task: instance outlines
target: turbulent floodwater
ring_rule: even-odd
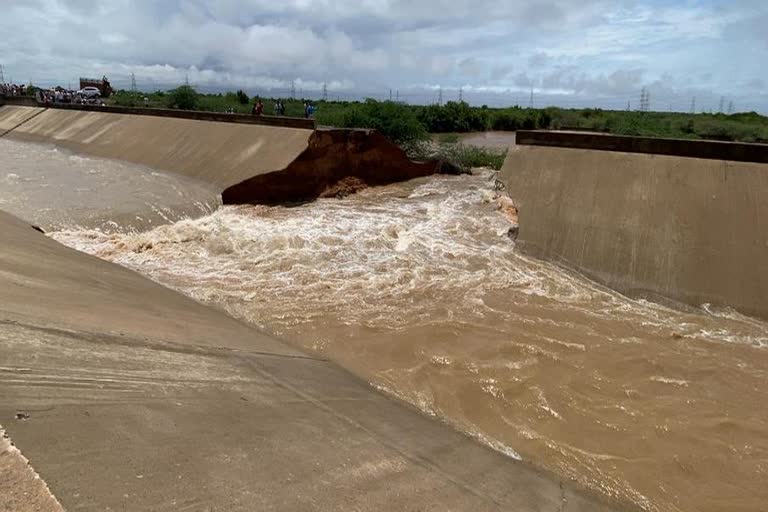
[[[343,200],[327,199],[297,207],[226,207],[197,220],[184,220],[141,233],[122,233],[80,228],[57,231],[52,237],[66,244],[139,271],[160,282],[227,311],[285,339],[336,360],[380,388],[465,431],[497,449],[607,495],[655,511],[761,511],[768,502],[768,325],[729,311],[707,307],[686,313],[622,296],[550,264],[523,256],[506,235],[509,225],[494,203],[493,175],[484,172],[474,176],[429,178],[368,190]]]

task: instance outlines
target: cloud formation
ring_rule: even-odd
[[[79,76],[106,74],[125,87],[134,72],[141,87],[171,86],[188,79],[201,88],[243,87],[253,91],[286,91],[293,84],[300,90],[318,92],[325,82],[331,94],[346,96],[385,95],[393,88],[412,101],[430,101],[441,87],[449,98],[461,88],[470,101],[492,103],[527,102],[531,89],[540,102],[620,107],[648,86],[659,102],[687,103],[696,94],[700,105],[719,102],[720,95],[735,99],[742,107],[766,110],[768,73],[759,63],[768,48],[768,3],[754,0],[647,0],[581,0],[577,6],[570,0],[286,0],[279,2],[263,0],[27,0],[23,2],[0,0],[4,4],[0,25],[5,44],[0,53],[6,77],[45,84],[73,81]]]

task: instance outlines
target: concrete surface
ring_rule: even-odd
[[[528,145],[634,153],[661,155],[744,162],[751,162],[768,164],[768,144],[761,144],[725,141],[681,139],[612,135],[600,133],[566,131],[520,130],[516,134],[516,143],[520,145]]]
[[[33,107],[3,106],[0,109],[0,136],[2,136],[19,125],[23,123],[33,116],[43,111],[45,109]]]
[[[0,422],[66,510],[434,510],[597,511],[613,509],[552,478],[478,444],[438,422],[381,395],[335,365],[282,344],[233,319],[153,283],[131,271],[62,246],[6,213],[0,216]]]
[[[517,145],[509,151],[500,176],[520,211],[520,239],[525,250],[536,256],[560,261],[619,291],[657,299],[668,298],[696,306],[706,303],[730,306],[746,314],[768,318],[768,210],[763,202],[768,189],[768,165],[656,155]]]
[[[101,157],[118,159],[180,174],[216,185],[221,190],[258,174],[283,169],[307,147],[312,130],[149,116],[57,109],[48,109],[33,118],[36,108],[10,106],[0,107],[0,127],[14,124],[25,116],[31,117],[5,137],[37,142],[52,143],[79,153]]]

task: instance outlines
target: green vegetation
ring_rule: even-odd
[[[429,139],[429,134],[440,134],[437,139],[441,146],[457,143],[456,133],[491,130],[512,131],[520,129],[564,129],[592,131],[624,135],[754,142],[768,142],[768,118],[753,112],[729,115],[723,114],[695,114],[659,112],[613,111],[598,109],[565,109],[554,107],[531,109],[516,106],[507,108],[472,107],[463,102],[449,102],[444,105],[419,106],[369,99],[361,102],[311,101],[317,108],[315,116],[319,125],[353,128],[374,128],[409,150]],[[109,101],[115,105],[183,108],[221,112],[250,113],[254,98],[241,91],[219,94],[198,94],[190,86],[182,86],[172,91],[134,94],[128,91],[118,91]],[[287,116],[303,117],[304,99],[284,99]],[[264,97],[265,114],[272,114],[275,99]]]
[[[459,135],[456,133],[442,133],[437,135],[436,139],[438,143],[445,144],[451,144],[459,142]]]
[[[187,110],[196,110],[199,100],[199,96],[191,86],[185,85],[179,87],[176,89],[169,92],[168,96],[167,105],[169,108],[173,108]]]
[[[434,158],[446,161],[455,165],[461,173],[470,173],[472,168],[485,167],[500,171],[507,153],[507,149],[495,149],[462,144],[457,142],[443,141],[438,139],[438,143],[431,143],[424,141],[405,147],[409,157],[415,160],[423,160]]]

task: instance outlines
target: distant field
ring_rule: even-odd
[[[370,100],[358,102],[310,100],[316,108],[315,117],[318,124],[340,127],[377,128],[396,141],[419,139],[425,140],[430,133],[465,133],[495,131],[515,131],[519,129],[573,129],[625,135],[768,143],[768,118],[754,112],[732,114],[619,111],[596,109],[565,109],[554,107],[531,109],[515,106],[507,108],[474,107],[465,103],[449,102],[444,105],[411,105]],[[199,94],[193,92],[182,100],[193,102],[188,107],[198,110],[224,112],[230,109],[239,113],[250,113],[254,98],[243,93]],[[183,87],[173,91],[160,91],[152,93],[133,93],[119,90],[108,102],[117,105],[147,105],[155,107],[165,107],[179,105],[174,100]],[[302,117],[304,113],[304,99],[284,99],[287,116]],[[263,97],[265,115],[273,114],[275,99]],[[486,138],[474,138],[473,141],[484,145],[492,141]]]

